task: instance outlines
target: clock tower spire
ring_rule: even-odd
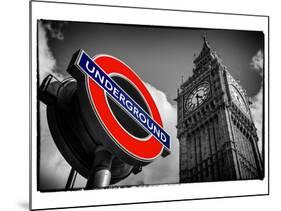
[[[263,179],[263,167],[262,160],[257,145],[258,139],[255,126],[251,116],[251,112],[249,106],[249,101],[245,91],[242,87],[230,74],[215,51],[209,45],[205,34],[203,37],[203,46],[201,51],[194,61],[193,75],[181,84],[176,101],[177,101],[178,115],[177,134],[180,144],[180,182],[216,181],[250,179]]]

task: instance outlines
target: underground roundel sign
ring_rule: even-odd
[[[137,165],[141,166],[150,163],[160,155],[165,156],[169,154],[171,147],[170,136],[164,131],[160,114],[152,97],[142,81],[132,69],[124,63],[116,58],[108,55],[98,55],[93,58],[88,56],[85,51],[79,50],[73,56],[67,71],[77,80],[77,94],[79,105],[79,112],[88,131],[96,144],[101,144],[114,154],[113,155],[132,165]]]

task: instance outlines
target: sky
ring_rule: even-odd
[[[134,70],[144,82],[155,101],[164,122],[164,128],[171,136],[173,147],[171,155],[165,158],[159,158],[151,164],[143,168],[142,172],[136,175],[131,175],[116,185],[157,184],[168,183],[178,183],[179,177],[179,145],[176,136],[176,104],[174,100],[177,90],[182,82],[192,75],[193,61],[194,57],[200,53],[203,44],[202,35],[206,34],[211,47],[217,52],[232,75],[243,87],[252,101],[251,110],[255,124],[258,130],[258,135],[261,140],[262,128],[263,64],[264,36],[262,32],[187,28],[138,26],[128,25],[118,25],[97,23],[38,21],[39,74],[40,83],[47,74],[53,74],[59,79],[63,79],[69,76],[66,70],[73,53],[80,48],[84,49],[89,55],[108,54],[118,58],[124,62]],[[65,186],[70,167],[60,154],[51,137],[46,118],[46,106],[40,102],[41,147],[40,152],[40,189],[59,189]],[[74,187],[84,187],[86,180],[79,175]],[[261,141],[259,141],[259,147],[261,150]]]

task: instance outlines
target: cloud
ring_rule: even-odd
[[[262,151],[262,140],[263,118],[262,120],[263,112],[263,88],[261,88],[257,95],[253,98],[252,99],[253,104],[250,107],[252,115],[255,125],[257,129],[257,134],[259,139],[258,144],[259,150]]]
[[[259,139],[258,144],[259,150],[262,151],[262,143],[263,117],[263,85],[261,82],[261,87],[257,94],[253,97],[252,96],[251,100],[253,104],[251,105],[250,106],[251,111],[254,122],[257,129],[257,134]],[[257,55],[254,55],[250,64],[251,69],[252,69],[258,73],[262,78],[263,76],[263,65],[264,63],[263,58],[263,54],[262,50],[260,50],[255,54]]]
[[[59,152],[51,136],[47,121],[46,112],[46,105],[40,102],[40,189],[55,189],[64,188],[67,178],[70,167]],[[47,30],[50,30],[40,21],[38,25],[38,45],[39,69],[40,83],[49,74],[53,75],[60,80],[62,80],[63,76],[55,71],[56,69],[56,61],[48,45]]]
[[[64,36],[61,30],[62,30],[62,27],[67,23],[63,22],[55,22],[51,21],[53,22],[44,22],[44,24],[45,28],[49,31],[52,38],[60,40],[64,40]]]
[[[170,135],[172,143],[172,151],[170,155],[164,158],[160,157],[150,164],[144,167],[143,168],[142,172],[136,175],[132,174],[126,179],[116,184],[117,186],[122,185],[133,185],[164,184],[179,183],[179,144],[176,135],[177,113],[176,107],[170,104],[165,93],[157,89],[151,85],[147,83],[145,83],[157,106],[161,116],[164,126],[164,130]]]
[[[256,55],[252,57],[252,60],[250,64],[250,67],[255,70],[262,76],[263,76],[263,67],[264,65],[263,52],[264,51],[260,50],[256,53]]]
[[[70,172],[70,167],[64,159],[58,150],[51,135],[48,125],[46,113],[46,105],[40,102],[40,190],[55,189],[64,188],[67,178],[69,170]]]
[[[63,78],[63,75],[57,72],[56,71],[57,68],[56,61],[48,45],[47,31],[49,30],[47,26],[48,26],[48,24],[44,24],[40,21],[39,20],[38,29],[38,45],[39,69],[39,76],[40,84],[44,78],[49,74],[51,74],[53,75],[60,80],[64,79]]]

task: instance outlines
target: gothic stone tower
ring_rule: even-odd
[[[214,50],[211,49],[205,37],[202,50],[199,55],[194,61],[193,75],[186,81],[181,86],[176,99],[178,107],[178,115],[177,134],[180,144],[180,182],[218,181],[231,180],[254,179],[263,179],[263,166],[261,157],[257,145],[258,138],[249,107],[249,101],[244,90],[230,74]]]

